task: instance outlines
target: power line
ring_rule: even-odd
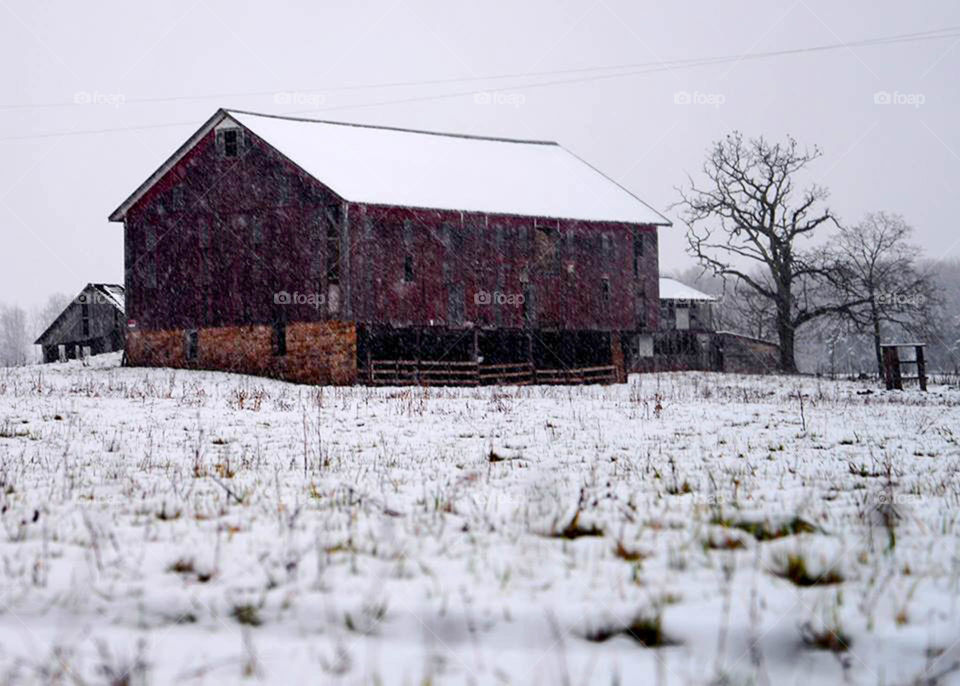
[[[690,58],[618,65],[585,67],[574,69],[519,73],[417,81],[399,81],[376,84],[363,84],[317,89],[313,92],[354,90],[510,79],[524,77],[584,73],[627,69],[629,70],[569,79],[559,79],[500,86],[488,90],[495,91],[526,90],[568,84],[590,82],[698,67],[757,60],[785,56],[891,44],[910,43],[960,37],[960,25],[938,29],[852,41],[764,52],[697,58]],[[445,93],[294,111],[285,114],[299,114],[346,109],[354,109],[456,98],[485,91],[473,89]],[[67,136],[133,131],[194,125],[195,121],[148,125],[52,132],[0,138],[0,142]],[[270,95],[282,92],[307,92],[302,89],[287,91],[267,91],[196,96],[175,96],[126,100],[123,103],[138,102],[142,103]],[[0,106],[0,110],[25,108],[74,106],[74,103],[42,103],[33,105],[18,105]]]
[[[491,88],[491,92],[521,90],[528,90],[559,85],[591,82],[703,66],[708,66],[782,56],[870,46],[912,42],[937,38],[960,38],[960,33],[942,33],[925,37],[903,38],[899,37],[870,39],[853,43],[844,43],[750,54],[681,60],[672,63],[664,62],[647,69],[624,71],[596,76],[535,82]],[[412,103],[453,98],[476,94],[485,91],[466,90],[442,94],[420,96],[348,105],[335,106],[293,111],[284,113],[289,115],[348,109],[360,109],[386,105]]]
[[[275,95],[279,93],[318,93],[351,91],[497,80],[539,76],[549,76],[642,68],[691,65],[696,66],[705,61],[722,60],[739,60],[748,58],[777,56],[807,52],[869,46],[911,40],[927,40],[960,37],[960,25],[924,31],[867,39],[846,43],[842,42],[811,47],[751,54],[701,58],[693,58],[585,67],[559,70],[550,70],[417,80],[394,81],[364,84],[353,84],[315,88],[296,88],[238,92],[224,92],[213,94],[160,96],[124,99],[124,104],[138,104]],[[78,103],[58,101],[42,103],[0,104],[0,111],[22,109],[71,107]]]

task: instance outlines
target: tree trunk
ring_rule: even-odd
[[[778,333],[780,349],[780,359],[781,371],[790,374],[794,374],[798,372],[795,360],[795,333],[791,322],[787,321],[784,325],[778,325]]]
[[[877,364],[877,368],[878,378],[883,378],[884,372],[881,345],[881,333],[879,316],[875,306],[871,310],[871,314],[873,329],[873,339]]]
[[[780,285],[777,301],[777,329],[780,348],[780,363],[781,371],[789,374],[793,374],[798,372],[795,360],[795,331],[793,322],[791,318],[791,293],[788,285]]]

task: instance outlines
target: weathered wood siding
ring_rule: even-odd
[[[656,227],[611,223],[591,223],[348,204],[248,132],[238,157],[223,157],[212,131],[129,211],[125,224],[127,314],[140,328],[161,330],[271,323],[280,315],[288,322],[338,320],[399,326],[464,326],[471,322],[483,327],[588,330],[656,329],[658,293]],[[340,250],[339,279],[330,278],[331,225]],[[636,275],[633,268],[634,233],[642,234],[643,250]],[[294,302],[278,310],[277,293],[290,294]]]

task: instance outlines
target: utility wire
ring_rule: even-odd
[[[214,94],[158,96],[124,99],[124,104],[153,103],[275,95],[279,93],[317,93],[350,91],[497,80],[539,76],[549,76],[607,71],[630,70],[647,67],[697,65],[706,61],[711,64],[713,60],[737,60],[858,47],[863,47],[887,43],[960,37],[960,25],[930,30],[861,40],[847,43],[843,42],[795,49],[740,55],[728,55],[717,57],[691,58],[575,68],[571,69],[507,73],[422,80],[412,80],[306,88],[275,89],[267,91],[223,92]],[[42,103],[0,104],[0,111],[21,109],[70,107],[77,104],[73,102],[59,101]]]
[[[931,30],[852,41],[764,52],[697,58],[690,58],[652,62],[558,70],[417,81],[399,81],[374,84],[362,84],[317,89],[311,92],[326,92],[497,80],[523,77],[586,73],[599,71],[628,70],[568,79],[560,79],[499,86],[488,90],[493,92],[534,89],[558,85],[591,82],[696,67],[758,60],[791,55],[806,54],[844,49],[926,41],[960,37],[960,25]],[[345,109],[354,109],[456,98],[485,91],[473,89],[445,93],[294,111],[284,114],[298,114]],[[52,132],[0,138],[0,142],[67,136],[121,132],[194,125],[195,120],[148,125]],[[173,96],[124,100],[124,103],[141,103],[271,95],[281,92],[306,92],[295,90],[288,91],[267,91],[196,96]],[[0,110],[72,106],[76,104],[63,102],[0,106]]]

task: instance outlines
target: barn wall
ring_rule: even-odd
[[[344,310],[330,311],[328,261],[328,229],[333,223],[342,242],[346,204],[333,193],[304,174],[270,148],[248,133],[239,157],[225,157],[217,151],[215,131],[204,138],[128,212],[125,224],[125,280],[128,316],[142,329],[160,330],[270,323],[281,316],[288,321],[318,321],[343,319]],[[290,295],[290,303],[278,302],[278,295]]]
[[[187,329],[159,330],[135,330],[128,333],[127,350],[128,365],[137,366],[158,366],[178,368],[219,370],[273,377],[303,383],[346,385],[356,381],[356,327],[351,323],[332,321],[295,323],[286,326],[286,355],[275,355],[274,327],[266,325],[197,328],[197,358],[190,361],[187,356]]]
[[[125,227],[127,314],[144,330],[271,323],[278,317],[277,294],[290,294],[292,302],[282,307],[286,321],[316,321],[345,319],[398,326],[464,325],[468,321],[490,328],[534,328],[584,330],[634,330],[642,327],[636,312],[639,293],[644,296],[647,329],[656,329],[658,293],[657,227],[602,222],[594,223],[347,204],[248,132],[241,155],[230,159],[219,154],[214,131],[202,140],[128,212]],[[332,292],[328,256],[330,224],[337,226],[340,254],[340,281]],[[633,269],[633,231],[643,233],[644,248],[638,276]],[[603,298],[603,279],[610,285],[608,298]],[[413,279],[403,278],[411,266]]]
[[[777,372],[780,368],[780,361],[779,346],[774,343],[753,338],[725,332],[718,335],[722,342],[723,371],[735,373],[749,373],[760,374]]]
[[[657,235],[655,226],[546,220],[523,217],[366,206],[351,207],[350,221],[353,312],[359,322],[397,326],[463,326],[473,323],[483,328],[510,328],[614,331],[656,328],[658,313],[658,278]],[[637,276],[633,267],[633,231],[641,232],[644,245]],[[641,303],[645,316],[637,317],[637,302]],[[603,279],[609,284],[609,295],[604,298]],[[459,309],[450,303],[462,301],[462,318]],[[412,267],[413,279],[408,281],[408,264]]]

